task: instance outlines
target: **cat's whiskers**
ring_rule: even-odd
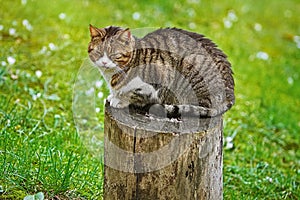
[[[104,54],[104,55],[98,59],[95,63],[100,67],[103,67],[107,69],[111,69],[117,67],[117,66],[107,55],[105,51]]]

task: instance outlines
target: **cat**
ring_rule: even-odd
[[[131,31],[120,27],[112,26],[104,28],[98,28],[91,25],[89,27],[91,39],[88,46],[88,52],[90,60],[98,67],[108,85],[110,90],[110,94],[107,99],[111,107],[119,108],[125,108],[129,106],[133,106],[137,108],[145,109],[152,114],[162,115],[171,118],[180,118],[181,116],[202,117],[213,117],[221,115],[232,107],[235,101],[234,90],[234,82],[232,69],[227,57],[213,42],[202,35],[177,28],[162,28],[148,34],[142,38],[138,38],[132,35]]]

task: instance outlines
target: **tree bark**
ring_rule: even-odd
[[[222,116],[211,118],[196,119],[186,117],[180,121],[176,120],[154,118],[132,113],[128,110],[115,109],[106,105],[104,134],[105,138],[105,145],[104,160],[105,164],[104,179],[104,200],[116,199],[125,200],[129,199],[136,200],[178,199],[197,200],[219,200],[223,198],[222,161],[222,136],[223,132],[222,121]]]

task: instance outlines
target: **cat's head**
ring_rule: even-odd
[[[125,68],[127,64],[131,61],[133,53],[135,42],[134,38],[129,30],[130,29],[125,29],[118,27],[111,26],[104,28],[97,28],[91,25],[90,26],[90,30],[91,40],[88,47],[88,51],[90,59],[98,66],[107,69],[121,69]]]

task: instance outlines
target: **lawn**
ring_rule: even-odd
[[[19,199],[42,192],[46,198],[67,199],[101,199],[103,179],[103,163],[101,157],[101,134],[103,130],[103,102],[107,94],[107,89],[98,72],[91,67],[87,59],[87,46],[89,39],[89,23],[101,27],[117,25],[134,29],[149,27],[177,27],[204,34],[215,42],[228,56],[233,68],[236,85],[236,104],[224,117],[224,199],[300,199],[300,70],[299,66],[300,54],[300,2],[296,0],[278,0],[268,1],[238,0],[218,1],[201,0],[173,1],[146,0],[136,1],[81,0],[67,1],[26,0],[10,1],[0,0],[0,155],[0,199]],[[78,92],[83,92],[86,102],[75,97]],[[98,133],[97,138],[92,138],[91,133]],[[91,107],[93,115],[89,115]],[[87,85],[84,80],[89,80]]]

